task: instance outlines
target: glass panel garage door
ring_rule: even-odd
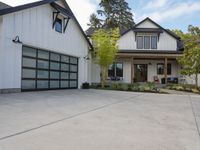
[[[44,90],[59,89],[68,89],[77,88],[78,86],[78,58],[51,52],[33,48],[23,46],[22,55],[22,91]]]

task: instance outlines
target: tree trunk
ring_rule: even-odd
[[[198,74],[195,75],[195,80],[196,88],[198,88]]]

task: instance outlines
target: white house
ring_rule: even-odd
[[[45,0],[15,7],[10,7],[0,2],[1,7],[0,14],[0,93],[11,92],[17,92],[31,90],[43,90],[58,89],[79,88],[85,82],[89,82],[90,75],[89,70],[89,62],[86,58],[89,51],[92,47],[80,25],[65,0]]]
[[[180,82],[184,82],[190,84],[194,84],[195,82],[194,80],[188,77],[186,78],[181,76],[179,72],[181,68],[176,59],[181,56],[183,52],[183,45],[180,38],[172,32],[162,27],[149,18],[146,18],[131,29],[122,32],[119,41],[119,51],[115,63],[111,65],[108,71],[108,75],[110,80],[127,83],[142,82],[153,82],[160,83],[173,82],[175,83]],[[100,70],[98,66],[92,63],[92,73],[91,82],[100,82]],[[86,32],[89,37],[94,32],[91,28]]]

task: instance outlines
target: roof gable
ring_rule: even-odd
[[[19,6],[8,8],[0,10],[0,16],[5,15],[11,13],[12,13],[26,9],[32,8],[35,7],[46,4],[51,4],[51,6],[56,6],[53,8],[55,8],[60,11],[64,12],[64,14],[68,16],[72,19],[74,20],[81,32],[88,44],[90,48],[94,48],[93,47],[89,40],[85,34],[77,19],[76,18],[73,13],[69,6],[65,0],[44,0],[36,2],[35,2]],[[61,7],[60,5],[61,3]]]
[[[174,33],[171,31],[164,28],[155,22],[151,19],[147,17],[147,18],[143,20],[137,24],[132,28],[128,30],[123,33],[122,33],[121,37],[122,36],[129,32],[130,31],[132,31],[138,28],[142,28],[140,29],[145,28],[150,29],[157,28],[162,30],[177,40],[181,40],[180,37],[179,37]],[[146,25],[148,26],[145,26]]]

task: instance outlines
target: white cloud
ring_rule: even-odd
[[[79,22],[85,31],[87,28],[87,24],[89,21],[90,14],[96,12],[97,6],[97,5],[91,2],[93,0],[66,0],[72,10],[77,18]],[[9,5],[14,6],[20,5],[33,2],[38,1],[40,0],[0,0],[3,2]]]
[[[170,7],[165,8],[164,12],[163,10],[159,10],[152,13],[142,15],[138,20],[141,20],[145,18],[145,17],[149,17],[154,20],[158,22],[162,22],[169,19],[175,19],[179,17],[184,17],[185,15],[189,15],[194,13],[200,11],[200,2],[183,2],[185,3],[181,3],[176,5],[172,7],[168,6]]]
[[[145,7],[145,9],[151,9],[160,8],[166,5],[169,0],[151,0],[153,1],[149,1]]]

